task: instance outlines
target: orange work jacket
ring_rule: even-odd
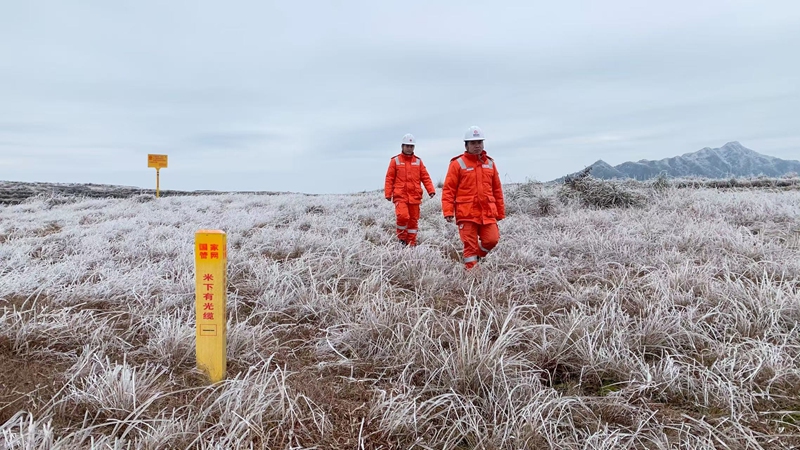
[[[422,193],[421,182],[429,195],[435,191],[432,181],[421,159],[414,155],[406,155],[401,153],[390,160],[385,180],[385,198],[391,198],[395,203],[400,202],[415,204],[420,204],[422,200]]]
[[[452,158],[448,170],[445,180],[442,193],[442,210],[445,217],[454,216],[457,222],[467,221],[482,224],[495,223],[505,217],[505,205],[499,173],[493,160],[484,152],[478,155],[473,155],[466,152],[459,156]]]

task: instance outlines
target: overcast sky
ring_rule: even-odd
[[[417,136],[417,150],[435,181],[443,179],[449,159],[463,152],[463,132],[473,124],[486,133],[486,151],[494,157],[504,181],[549,180],[581,169],[600,158],[613,165],[631,160],[667,158],[736,140],[758,152],[785,159],[800,159],[800,1],[705,0],[654,2],[638,0],[477,2],[460,0],[383,2],[221,1],[17,1],[0,1],[0,180],[103,183],[155,187],[155,170],[147,168],[147,153],[169,154],[169,168],[161,171],[161,189],[270,190],[316,193],[344,193],[381,188],[389,159],[400,151],[400,140],[406,132]]]

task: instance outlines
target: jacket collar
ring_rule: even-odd
[[[463,155],[466,158],[471,161],[480,162],[482,162],[486,160],[487,156],[487,154],[485,150],[478,155],[474,155],[469,153],[465,151]]]

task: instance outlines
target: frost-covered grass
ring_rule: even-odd
[[[547,185],[525,184],[507,189],[510,216],[500,224],[502,240],[477,273],[465,274],[459,260],[457,230],[442,219],[438,201],[423,202],[419,248],[403,248],[395,244],[393,208],[376,192],[344,196],[260,195],[114,199],[41,198],[0,209],[0,384],[0,447],[20,449],[71,448],[286,448],[617,449],[794,448],[800,443],[800,192],[734,191],[637,187],[645,206],[620,209],[592,209]],[[228,379],[210,387],[194,367],[194,232],[208,228],[226,230],[229,244],[228,328]]]

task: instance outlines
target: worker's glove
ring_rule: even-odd
[[[454,216],[446,216],[445,219],[447,222],[452,223],[454,220]]]

